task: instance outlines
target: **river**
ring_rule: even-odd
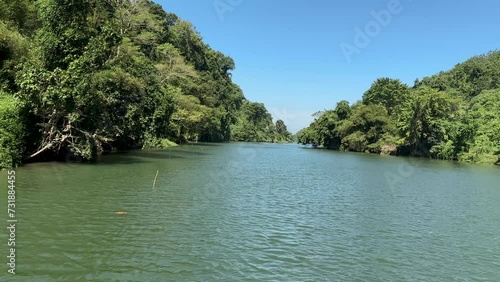
[[[103,156],[97,164],[42,163],[26,165],[16,170],[17,214],[16,276],[8,275],[4,265],[0,281],[371,281],[500,281],[500,171],[498,167],[443,161],[339,152],[307,148],[294,144],[271,144],[231,143],[186,145],[168,150],[137,151]],[[6,220],[7,196],[3,187],[0,215]],[[6,241],[2,240],[2,256],[7,263]],[[8,175],[3,171],[0,175],[6,185]],[[158,176],[153,187],[153,181],[158,170]]]

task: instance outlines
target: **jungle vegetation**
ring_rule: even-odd
[[[237,141],[288,142],[293,139],[282,120],[275,122],[263,104],[247,100],[239,86],[232,81],[232,72],[235,68],[235,60],[208,46],[192,24],[165,10],[158,4],[145,0],[130,1],[114,0],[0,0],[0,167],[12,167],[25,162],[73,158],[94,161],[101,152],[145,148],[163,148],[177,143]],[[351,105],[346,101],[339,101],[334,109],[317,112],[313,123],[295,136],[299,142],[331,149],[490,163],[500,163],[500,50],[472,58],[448,71],[418,80],[411,87],[394,78],[378,78],[358,102]]]
[[[76,158],[92,161],[102,152],[106,151],[164,147],[177,143],[193,142],[248,141],[290,141],[292,137],[281,120],[274,124],[264,105],[247,101],[238,85],[232,82],[231,71],[236,68],[233,59],[209,47],[191,23],[165,11],[159,4],[145,0],[130,1],[114,0],[0,0],[0,167],[11,167],[26,162],[67,158],[68,154]]]
[[[300,143],[321,146],[329,149],[362,152],[425,157],[449,160],[457,160],[478,163],[500,163],[500,51],[493,51],[487,54],[477,56],[457,65],[451,70],[418,80],[411,87],[394,78],[378,78],[363,95],[361,100],[351,105],[346,101],[339,101],[335,108],[316,113],[314,121],[306,128],[297,133],[297,138]]]

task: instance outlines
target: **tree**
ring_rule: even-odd
[[[277,131],[270,114],[262,103],[251,102],[244,100],[240,113],[237,118],[237,122],[233,125],[231,130],[232,134],[232,141],[272,142],[278,141]],[[286,127],[283,122],[284,129],[286,130]]]
[[[383,78],[378,78],[372,85],[369,90],[366,91],[363,96],[363,103],[368,105],[369,104],[376,104],[383,105],[386,109],[389,115],[391,115],[396,111],[398,106],[402,104],[408,98],[410,89],[408,86],[397,79]]]
[[[383,138],[385,134],[391,134],[394,130],[394,124],[383,105],[375,104],[371,104],[367,105],[363,104],[355,104],[352,108],[352,112],[349,118],[339,125],[338,131],[341,138],[341,145],[344,150],[350,150],[362,152],[367,151],[379,153],[383,144]]]
[[[467,135],[464,133],[464,141],[465,145],[462,151],[459,155],[460,160],[475,162],[482,162],[493,163],[498,162],[500,155],[500,110],[500,88],[493,90],[486,90],[472,99],[468,109],[467,116],[464,122]]]
[[[476,56],[462,63],[458,64],[452,69],[449,71],[441,72],[437,75],[425,78],[416,86],[427,86],[442,91],[446,91],[450,93],[454,93],[468,100],[469,100],[478,95],[484,90],[492,90],[500,87],[500,51],[493,51],[486,54]]]
[[[235,67],[234,60],[207,45],[191,23],[163,10],[161,6],[150,1],[90,0],[54,0],[26,1],[0,0],[0,91],[13,94],[22,120],[23,136],[19,139],[25,148],[19,153],[31,161],[45,159],[50,160],[65,158],[68,154],[88,160],[94,160],[99,152],[171,145],[170,138],[179,142],[200,141],[229,141],[233,135],[232,130],[240,133],[241,140],[255,140],[274,141],[288,138],[288,132],[277,133],[272,118],[263,105],[249,102],[242,111],[245,99],[242,90],[232,80],[231,72]],[[7,117],[0,117],[0,122],[7,121]]]
[[[413,102],[409,104],[410,108],[405,110],[412,113],[411,117],[404,124],[402,129],[406,137],[406,145],[411,149],[411,154],[423,156],[428,156],[440,154],[439,148],[446,148],[446,158],[450,158],[449,153],[452,143],[455,137],[453,126],[459,118],[460,100],[454,98],[445,92],[426,87],[421,87],[415,91]],[[433,146],[439,146],[432,150]]]
[[[283,120],[280,119],[276,121],[275,128],[276,132],[274,140],[276,142],[291,142],[293,141],[293,137],[291,133],[287,130],[287,126],[285,124]]]
[[[284,122],[282,122],[284,121],[280,119],[278,120],[277,121],[275,127],[276,125],[276,132],[279,134],[281,134],[285,132],[286,130],[287,132],[287,128]]]
[[[336,114],[339,121],[341,121],[345,120],[349,118],[351,114],[351,108],[348,101],[344,100],[338,102],[334,111]]]
[[[0,91],[0,165],[0,169],[5,168],[9,168],[17,166],[21,162],[23,154],[23,137],[25,129],[23,125],[24,124],[20,107],[20,103],[11,95]]]
[[[444,71],[433,76],[415,80],[415,84],[411,89],[399,80],[387,78],[378,78],[364,94],[362,101],[351,106],[345,101],[339,102],[334,110],[321,111],[314,114],[315,120],[306,128],[297,133],[298,141],[303,144],[321,145],[328,148],[377,153],[408,155],[453,160],[459,160],[500,164],[500,79],[500,51],[494,51],[487,54],[474,57],[448,71]]]
[[[16,83],[19,88],[18,96],[34,118],[28,127],[34,130],[39,129],[39,139],[37,151],[30,153],[29,158],[33,158],[49,150],[57,155],[64,151],[69,151],[76,155],[89,159],[95,159],[96,148],[101,143],[107,141],[105,137],[101,137],[95,129],[91,120],[84,120],[89,109],[99,108],[98,100],[93,98],[94,93],[90,91],[93,74],[103,67],[111,54],[112,48],[118,41],[109,22],[104,22],[99,30],[90,28],[88,17],[93,9],[105,12],[101,7],[99,2],[75,1],[67,1],[63,3],[51,0],[43,0],[38,3],[43,24],[37,35],[34,43],[35,47],[29,60],[24,61],[16,78]]]

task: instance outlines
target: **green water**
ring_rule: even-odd
[[[0,277],[2,281],[500,281],[500,171],[498,167],[473,165],[442,161],[390,157],[309,149],[293,144],[238,144],[188,145],[169,150],[136,152],[105,156],[95,165],[45,163],[28,165],[17,169],[17,276],[8,275],[5,262]],[[6,227],[6,173],[2,172],[1,218]],[[6,263],[6,228],[2,226],[1,256]],[[154,189],[152,184],[157,170],[159,174]],[[127,215],[116,215],[115,211],[126,211]]]

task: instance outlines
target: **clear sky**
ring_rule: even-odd
[[[273,116],[284,120],[290,131],[295,132],[309,124],[313,119],[310,115],[319,110],[332,109],[339,100],[358,101],[374,80],[380,77],[398,78],[411,86],[415,80],[451,68],[456,64],[476,55],[500,48],[500,1],[496,0],[303,0],[155,0],[167,10],[193,23],[210,46],[232,57],[237,64],[232,78],[243,90],[248,100],[264,103]]]

